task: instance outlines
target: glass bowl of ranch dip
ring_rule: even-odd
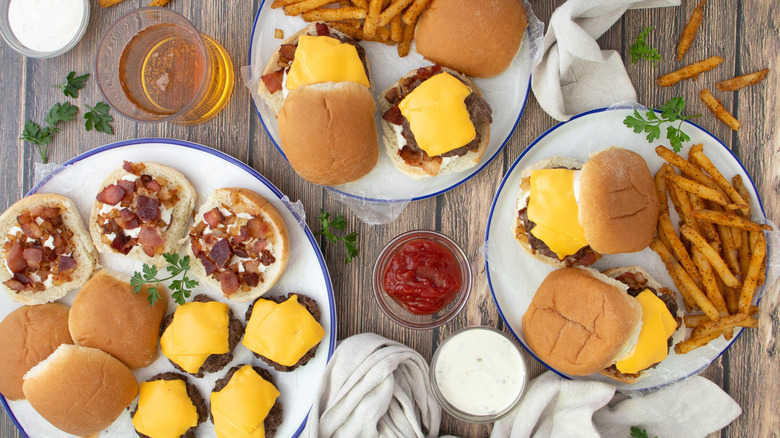
[[[77,44],[86,31],[90,15],[90,0],[0,0],[0,33],[5,41],[15,50],[25,56],[33,58],[51,58],[67,52]]]
[[[463,421],[474,423],[487,423],[496,421],[511,412],[521,400],[528,380],[525,361],[520,350],[513,340],[504,333],[491,327],[477,326],[461,329],[445,339],[436,350],[430,364],[429,376],[433,392],[440,405],[453,416]]]

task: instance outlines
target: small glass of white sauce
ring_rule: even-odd
[[[442,407],[452,415],[461,420],[474,423],[483,423],[494,422],[512,411],[520,401],[527,383],[527,371],[525,361],[516,343],[502,332],[491,327],[478,326],[461,329],[446,339],[437,349],[431,361],[429,376],[433,392]]]
[[[5,41],[15,50],[25,56],[35,58],[51,58],[67,52],[77,44],[86,31],[90,14],[90,0],[0,0],[0,33]]]

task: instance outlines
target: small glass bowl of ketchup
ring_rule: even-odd
[[[375,263],[373,271],[373,288],[375,297],[380,307],[391,319],[405,327],[413,329],[429,329],[442,325],[454,317],[465,305],[471,290],[471,271],[467,257],[460,247],[451,239],[445,235],[431,230],[414,230],[402,234],[391,240],[381,251]]]

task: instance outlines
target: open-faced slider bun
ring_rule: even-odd
[[[162,334],[160,340],[162,352],[177,369],[198,377],[203,377],[205,373],[218,372],[234,358],[232,353],[242,337],[244,328],[227,304],[216,301],[204,295],[196,295],[191,302],[178,306],[174,312],[166,316],[161,327]]]
[[[247,326],[242,344],[264,361],[278,371],[291,371],[306,364],[315,354],[318,346],[325,333],[319,322],[321,315],[319,307],[314,299],[300,294],[289,294],[285,297],[260,297],[246,311]]]
[[[382,116],[383,135],[386,152],[398,170],[414,178],[429,177],[463,171],[475,166],[480,160],[489,143],[492,118],[492,110],[474,83],[467,77],[453,70],[436,65],[420,68],[409,73],[383,92],[379,98],[379,105]]]
[[[142,368],[152,363],[156,357],[160,326],[166,311],[168,299],[164,289],[153,307],[147,300],[146,285],[136,294],[129,282],[116,277],[104,270],[96,273],[82,288],[75,297],[70,311],[69,326],[71,335],[77,345],[98,348],[111,354],[132,369]]]
[[[0,324],[0,383],[0,393],[9,400],[19,400],[24,398],[22,387],[24,374],[56,350],[62,344],[73,344],[68,328],[69,307],[59,303],[49,303],[47,304],[20,307],[9,314]]]
[[[162,253],[177,252],[187,228],[197,197],[195,190],[185,176],[175,169],[155,163],[145,162],[134,163],[125,161],[123,166],[110,173],[100,185],[90,218],[90,230],[93,242],[101,253],[112,253],[123,254],[147,263],[163,264]]]
[[[187,376],[172,372],[165,372],[154,376],[140,385],[139,397],[136,409],[131,413],[133,426],[140,437],[145,438],[170,437],[195,438],[197,426],[206,421],[208,411],[205,400],[195,385],[190,382]]]
[[[222,188],[214,191],[199,209],[189,233],[187,247],[193,274],[203,283],[217,290],[221,290],[225,297],[237,302],[249,301],[263,294],[270,289],[282,275],[288,262],[290,249],[287,228],[283,219],[275,207],[264,198],[251,190],[243,188]]]
[[[69,198],[56,194],[40,193],[28,196],[16,202],[0,216],[0,286],[12,300],[25,304],[42,304],[62,298],[71,290],[81,287],[90,277],[97,264],[97,252],[89,237],[76,206]]]
[[[283,407],[278,398],[280,394],[270,373],[262,368],[245,364],[233,367],[227,372],[226,376],[216,381],[210,397],[210,407],[211,417],[218,437],[238,437],[261,436],[268,438],[273,438],[279,425],[282,423]],[[261,427],[263,434],[257,433]]]

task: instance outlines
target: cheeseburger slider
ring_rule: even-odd
[[[602,274],[595,270],[580,268],[561,268],[550,273],[540,285],[522,319],[523,334],[531,350],[547,365],[559,371],[572,375],[589,375],[597,372],[624,383],[634,383],[645,371],[666,359],[671,347],[671,336],[680,328],[676,295],[672,291],[663,287],[638,266],[611,269]]]
[[[413,178],[436,176],[465,170],[477,165],[489,142],[492,110],[474,83],[465,76],[453,70],[434,65],[412,71],[382,93],[379,100],[386,151],[397,168]]]
[[[370,90],[370,71],[364,49],[352,38],[322,23],[315,23],[287,39],[270,59],[262,76],[258,92],[277,118],[282,149],[293,168],[303,178],[316,184],[336,185],[358,180],[371,171],[378,161],[378,141],[374,116],[376,106]]]
[[[60,299],[70,291],[80,287],[90,278],[98,260],[97,252],[85,228],[75,203],[62,195],[38,193],[24,198],[11,205],[0,217],[0,289],[4,290],[13,301],[25,304],[42,304]]]
[[[279,371],[291,371],[306,364],[315,354],[317,348],[325,333],[319,321],[321,314],[315,299],[299,294],[288,294],[287,297],[277,297],[259,298],[246,311],[247,326],[242,344],[275,369]]]
[[[527,25],[525,8],[522,0],[432,0],[429,7],[421,15],[415,31],[416,51],[431,62],[443,65],[474,77],[493,77],[507,69],[517,54]]]
[[[166,372],[155,376],[145,382],[141,383],[137,408],[132,414],[132,423],[139,436],[151,438],[195,438],[195,431],[198,425],[205,422],[208,414],[205,401],[195,385],[190,382],[186,376],[171,372]]]
[[[576,160],[556,156],[534,164],[523,171],[518,199],[516,224],[513,231],[517,240],[525,250],[541,261],[556,266],[589,266],[598,260],[602,254],[628,253],[641,251],[649,245],[655,233],[659,206],[653,178],[645,162],[639,154],[625,149],[612,147],[596,153],[583,165]]]
[[[254,438],[258,437],[273,438],[279,425],[282,423],[283,409],[282,403],[278,399],[280,394],[270,373],[264,369],[247,364],[236,366],[230,369],[224,378],[217,380],[210,397],[210,406],[211,418],[218,438]]]

